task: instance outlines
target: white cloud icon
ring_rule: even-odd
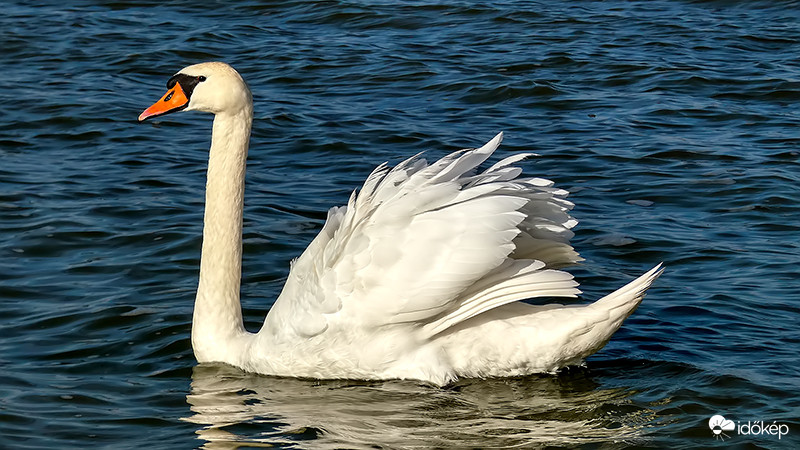
[[[723,433],[723,431],[730,431],[735,429],[735,425],[733,421],[725,419],[722,415],[713,415],[709,420],[709,427],[715,435],[719,435]]]

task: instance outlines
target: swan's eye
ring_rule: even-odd
[[[198,79],[199,83],[200,82],[206,81],[206,77],[204,76],[199,76]]]

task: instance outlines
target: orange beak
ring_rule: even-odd
[[[184,109],[188,105],[189,101],[182,88],[180,83],[175,83],[175,86],[171,89],[158,101],[141,113],[137,120],[140,122],[151,117],[155,117]]]

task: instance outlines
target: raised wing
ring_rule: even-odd
[[[565,200],[566,191],[553,188],[551,182],[536,178],[520,179],[521,169],[511,165],[530,155],[518,154],[505,159],[479,174],[475,169],[495,151],[502,139],[502,132],[481,148],[456,152],[430,164],[417,155],[390,169],[384,163],[372,172],[359,193],[353,192],[347,206],[330,209],[324,228],[293,265],[284,289],[266,318],[265,329],[305,337],[317,336],[331,326],[368,330],[372,328],[402,323],[419,325],[423,336],[429,337],[469,318],[507,303],[537,296],[574,296],[579,292],[571,275],[551,268],[576,262],[581,259],[569,244],[575,220],[568,214],[573,204]]]

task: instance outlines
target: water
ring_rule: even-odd
[[[0,24],[0,332],[0,448],[232,448],[234,443],[304,448],[423,447],[728,447],[796,448],[800,442],[798,250],[800,123],[800,5],[792,2],[667,1],[551,2],[312,2],[80,1],[68,2],[4,2]],[[571,191],[580,223],[574,243],[587,262],[571,270],[583,285],[586,301],[607,293],[663,260],[667,269],[644,302],[605,349],[580,366],[559,374],[500,380],[464,380],[442,390],[412,382],[319,382],[254,376],[229,367],[195,364],[188,335],[199,262],[204,177],[211,118],[194,112],[139,125],[135,117],[162,94],[166,79],[183,66],[206,60],[226,60],[243,73],[255,94],[256,114],[247,179],[243,303],[248,329],[256,330],[283,283],[289,264],[321,227],[328,206],[342,204],[375,165],[426,150],[432,156],[485,142],[501,129],[508,133],[498,157],[529,149],[542,155],[524,165],[527,174],[549,177]],[[716,440],[706,424],[714,413],[739,421],[756,420],[789,424],[788,436],[730,434],[727,441]]]

